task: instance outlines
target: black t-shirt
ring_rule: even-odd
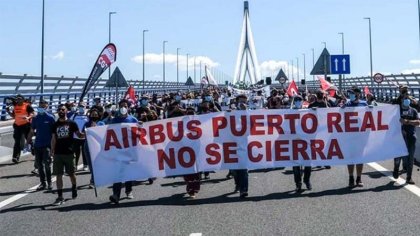
[[[415,108],[410,107],[407,109],[401,109],[401,118],[409,120],[419,120],[418,113]],[[412,125],[402,125],[402,130],[404,131],[403,133],[409,138],[416,138],[416,127]]]
[[[316,107],[319,108],[327,108],[326,102],[325,101],[321,102],[316,101],[312,103],[307,107],[310,108]]]
[[[78,131],[78,128],[76,123],[72,120],[66,119],[68,120],[64,121],[57,120],[54,125],[53,129],[53,133],[54,133],[56,137],[55,154],[72,154],[73,152],[73,147],[72,149],[74,137],[73,139],[73,137],[74,133]]]

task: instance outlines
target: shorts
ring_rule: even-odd
[[[66,172],[66,173],[70,175],[70,174],[74,174],[76,169],[75,162],[75,156],[72,154],[56,154],[54,155],[53,166],[53,174],[56,175],[63,175],[64,173],[64,168]]]

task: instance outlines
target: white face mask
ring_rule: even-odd
[[[301,109],[302,105],[302,102],[300,101],[295,101],[295,106],[297,109]]]
[[[111,113],[111,109],[110,108],[106,108],[106,110],[104,110],[108,113]]]
[[[120,110],[120,114],[125,115],[128,113],[128,109],[124,107],[121,107]]]

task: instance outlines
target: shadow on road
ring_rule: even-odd
[[[160,198],[155,200],[145,200],[124,202],[124,200],[117,205],[111,205],[109,202],[97,204],[93,203],[86,203],[67,206],[55,207],[39,206],[23,207],[16,207],[2,211],[2,212],[19,211],[40,208],[38,209],[52,210],[62,212],[100,210],[114,208],[125,208],[145,206],[175,206],[196,205],[217,204],[221,204],[241,202],[255,202],[273,200],[279,200],[295,198],[311,198],[327,196],[337,196],[351,194],[356,194],[366,192],[379,192],[397,190],[402,188],[405,186],[395,185],[393,181],[392,181],[385,185],[367,189],[365,188],[360,188],[350,189],[346,187],[338,189],[332,189],[319,192],[296,193],[295,191],[289,191],[277,193],[273,193],[263,196],[251,196],[244,199],[237,197],[228,197],[234,193],[228,193],[218,196],[208,198],[189,200],[185,198],[185,194],[182,193]]]

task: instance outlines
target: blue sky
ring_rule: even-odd
[[[210,64],[218,71],[233,76],[239,44],[243,14],[243,0],[46,0],[45,29],[45,74],[49,76],[72,76],[87,77],[99,52],[108,41],[108,12],[117,11],[112,17],[112,41],[116,44],[118,52],[116,65],[120,68],[127,79],[142,79],[142,30],[147,28],[146,39],[146,80],[162,80],[162,41],[167,40],[166,51],[167,55],[166,78],[170,81],[176,81],[176,48],[180,47],[180,81],[186,81],[186,70],[185,53],[198,57],[196,61],[203,60]],[[306,71],[308,75],[312,65],[312,47],[317,57],[323,48],[322,42],[326,42],[331,54],[341,54],[341,37],[337,32],[345,32],[345,52],[351,55],[352,76],[368,75],[370,71],[369,58],[368,23],[363,17],[372,17],[373,67],[375,72],[398,74],[402,72],[420,72],[420,49],[417,0],[250,0],[250,14],[256,49],[263,76],[275,75],[278,69],[293,60],[295,65],[297,56],[300,64],[300,76],[303,77],[303,53],[306,53]],[[41,55],[41,14],[42,0],[0,0],[0,44],[3,45],[0,54],[0,71],[4,74],[22,74],[39,75]],[[190,60],[190,75],[193,75],[193,60]],[[197,66],[197,78],[200,70]]]

